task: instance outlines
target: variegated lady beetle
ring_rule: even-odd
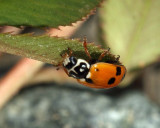
[[[92,59],[87,48],[86,38],[85,40],[84,38],[84,42],[83,44],[85,51],[86,55],[91,59],[88,61],[87,61],[83,59],[79,59],[73,56],[72,57],[72,53],[71,49],[69,49],[70,53],[66,53],[64,56],[63,66],[65,71],[68,75],[70,77],[76,78],[78,82],[86,86],[93,88],[109,88],[117,86],[122,80],[124,77],[126,73],[126,69],[123,65],[111,63],[101,62],[102,58],[106,55],[107,52],[105,51],[100,55],[96,62],[92,63]]]

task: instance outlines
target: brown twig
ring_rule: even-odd
[[[25,58],[24,58],[5,76],[4,77],[0,82],[0,96],[1,98],[0,103],[0,107],[1,109],[3,105],[14,95],[20,90],[18,89],[21,89],[26,82],[31,79],[34,75],[43,65],[43,63],[38,61]]]

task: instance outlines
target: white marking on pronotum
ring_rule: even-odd
[[[94,66],[96,69],[97,65],[97,64],[95,64]]]
[[[77,62],[78,63],[74,66],[76,67],[80,65],[81,62],[82,64],[82,62],[86,64],[88,69],[90,68],[90,66],[88,62],[82,59],[78,59]]]
[[[85,79],[78,79],[82,82],[85,82]]]
[[[83,72],[85,70],[81,68],[80,67],[80,72]]]
[[[90,68],[90,64],[86,61],[82,59],[77,59],[77,63],[69,69],[67,69],[68,72],[72,71],[78,75],[76,71],[73,69],[81,64],[79,63],[84,63],[87,65],[82,65],[83,68],[87,68],[86,67],[89,69]],[[69,63],[70,63],[70,61],[69,57],[65,59],[63,63],[64,67],[65,66]],[[80,72],[83,72],[84,70],[85,69],[80,69]]]
[[[69,57],[65,59],[63,63],[65,67],[68,63],[70,63]]]
[[[89,72],[86,77],[86,78],[90,78],[91,77],[91,73]]]
[[[75,65],[70,69],[68,70],[69,72],[72,71],[76,73],[78,73],[73,69],[78,66],[79,66],[81,62],[84,62],[87,66],[88,70],[90,67],[90,66],[88,62],[82,59],[78,59],[76,65]],[[82,71],[81,68],[80,70]]]

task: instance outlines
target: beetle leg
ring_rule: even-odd
[[[92,59],[87,47],[87,40],[85,35],[83,42],[84,40],[83,44],[86,55],[90,58],[88,59],[91,60]]]
[[[69,54],[70,57],[73,53],[74,52],[70,49],[72,48],[68,48]]]
[[[102,52],[98,59],[98,61],[101,61],[108,51],[103,51],[105,52]]]
[[[117,61],[119,61],[120,55],[117,55],[116,60]]]
[[[100,56],[99,55],[98,61],[101,61],[106,54],[108,53],[109,55],[110,48],[108,48],[108,50],[103,51]]]

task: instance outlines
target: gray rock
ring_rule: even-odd
[[[120,96],[113,97],[105,95],[101,93],[93,91],[85,91],[73,89],[52,86],[40,86],[24,90],[10,101],[3,109],[0,113],[0,128],[159,128],[160,124],[160,108],[148,99],[139,91],[130,91]]]

